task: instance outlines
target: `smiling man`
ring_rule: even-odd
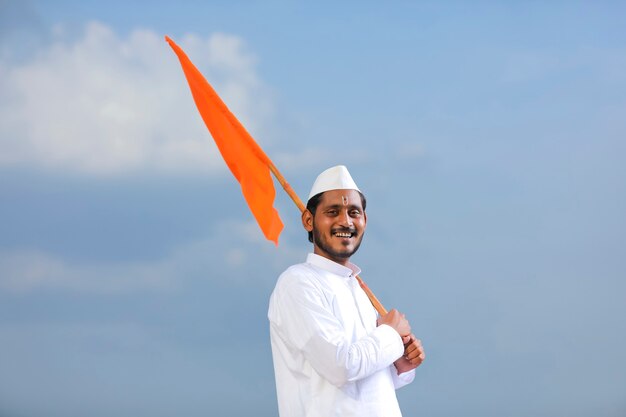
[[[355,278],[361,271],[349,259],[359,248],[366,228],[367,220],[365,198],[344,166],[336,166],[325,171],[319,175],[312,187],[306,209],[302,215],[302,223],[314,247],[304,263],[291,266],[279,278],[272,294],[268,313],[280,417],[328,417],[332,416],[379,417],[397,417],[401,414],[394,390],[413,381],[416,367],[424,361],[424,352],[420,343],[411,332],[410,326],[404,315],[395,310],[379,317]]]

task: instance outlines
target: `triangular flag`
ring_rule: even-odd
[[[272,241],[277,245],[279,236],[284,225],[273,205],[275,197],[275,190],[269,167],[272,162],[242,125],[230,111],[196,67],[192,63],[181,48],[166,36],[165,38],[178,57],[190,87],[193,98],[203,120],[215,141],[227,165],[240,184],[244,198],[267,239]]]

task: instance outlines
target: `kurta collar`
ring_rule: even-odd
[[[307,257],[307,263],[311,264],[324,270],[343,277],[347,277],[354,276],[358,275],[361,271],[359,267],[352,263],[348,262],[347,267],[339,264],[326,258],[319,255],[313,253],[309,253]]]

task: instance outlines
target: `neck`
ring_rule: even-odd
[[[329,254],[318,247],[314,245],[314,252],[315,254],[323,257],[343,266],[348,266],[350,257],[346,258],[334,257]]]

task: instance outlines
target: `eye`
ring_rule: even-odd
[[[355,210],[351,210],[349,214],[353,217],[357,217],[361,215],[361,214],[360,210],[354,209]]]
[[[338,211],[334,209],[330,209],[326,211],[326,214],[329,216],[336,216],[338,212]]]

